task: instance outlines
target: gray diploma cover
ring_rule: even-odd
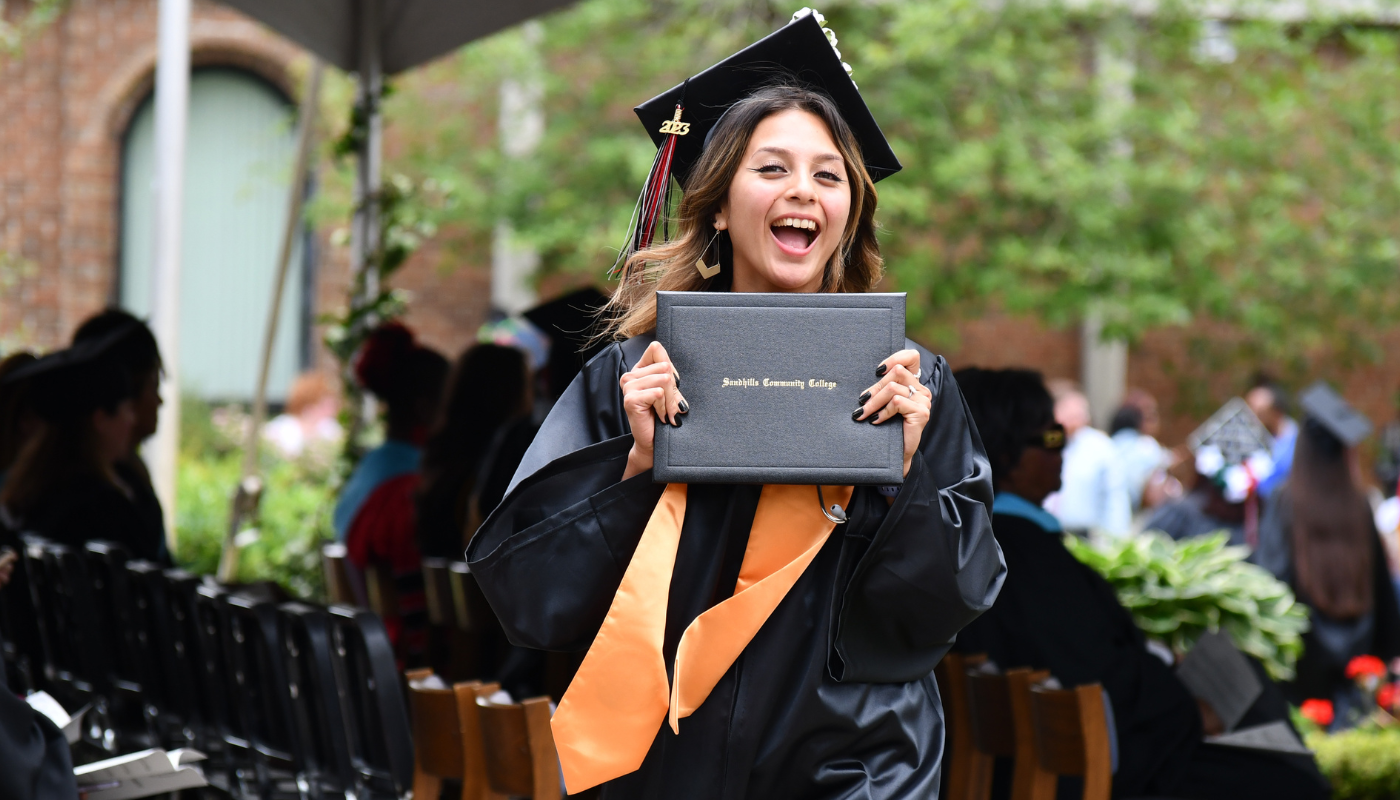
[[[658,424],[654,450],[654,480],[667,483],[848,484],[890,485],[903,483],[903,435],[900,420],[894,418],[877,426],[851,419],[860,394],[879,379],[874,371],[885,358],[904,348],[905,294],[801,294],[658,292],[657,339],[666,349],[681,379],[681,390],[691,408],[678,428]]]

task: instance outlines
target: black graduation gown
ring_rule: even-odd
[[[1186,688],[1162,660],[1147,651],[1144,637],[1105,579],[1070,555],[1058,533],[1050,533],[1022,517],[996,514],[992,521],[1009,573],[995,606],[963,630],[956,647],[962,653],[984,653],[1002,669],[1025,667],[1049,670],[1065,687],[1099,682],[1110,697],[1118,743],[1118,768],[1113,777],[1114,798],[1153,796],[1193,799],[1260,797],[1314,800],[1330,794],[1312,759],[1203,745],[1200,712]],[[1240,723],[1242,728],[1289,719],[1286,703],[1258,664],[1253,665],[1266,690]],[[1058,798],[1079,797],[1079,789],[1062,778]]]
[[[32,533],[76,549],[82,548],[88,541],[99,540],[113,542],[127,548],[133,558],[161,562],[162,543],[148,515],[143,515],[142,509],[113,483],[95,476],[81,476],[51,490],[21,516],[18,533]]]
[[[872,487],[857,487],[848,510],[850,521],[836,531],[701,707],[681,723],[678,737],[663,723],[641,769],[604,785],[603,798],[901,799],[934,797],[937,790],[943,742],[942,711],[931,671],[962,627],[991,605],[1006,572],[990,527],[990,467],[947,362],[921,349],[923,382],[933,393],[932,417],[904,485],[892,506]],[[516,484],[468,546],[470,568],[514,643],[528,647],[574,653],[589,648],[663,488],[646,473],[621,481],[632,438],[621,404],[620,375],[638,360],[652,338],[638,337],[609,347],[589,362],[552,410],[516,475]],[[691,485],[670,591],[663,653],[669,670],[680,636],[693,618],[732,594],[762,487],[746,485]]]
[[[1200,715],[1191,696],[1161,660],[1147,651],[1144,637],[1107,582],[1068,553],[1058,533],[1049,533],[1024,518],[1000,514],[993,516],[994,531],[1007,565],[1008,577],[994,607],[963,630],[956,647],[960,652],[984,653],[1002,669],[1025,667],[1049,670],[1065,687],[1100,682],[1111,698],[1119,742],[1119,767],[1114,777],[1115,796],[1162,789],[1157,778],[1180,771],[1201,736]]]
[[[1310,614],[1311,628],[1303,636],[1304,651],[1298,662],[1296,679],[1286,687],[1289,699],[1296,703],[1309,698],[1333,698],[1338,691],[1353,684],[1345,675],[1346,666],[1353,657],[1367,653],[1388,661],[1400,655],[1400,608],[1383,546],[1377,533],[1372,536],[1372,550],[1374,598],[1373,611],[1353,620],[1335,620],[1312,608]],[[1259,545],[1252,557],[1253,561],[1292,587],[1300,602],[1307,604],[1309,599],[1298,589],[1292,549],[1290,494],[1286,485],[1270,499],[1260,524]]]

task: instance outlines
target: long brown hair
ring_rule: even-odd
[[[1307,419],[1300,430],[1288,485],[1291,508],[1293,553],[1298,587],[1304,600],[1331,619],[1346,620],[1357,618],[1373,609],[1373,567],[1375,531],[1369,505],[1354,480],[1344,444],[1313,419]]]
[[[712,138],[693,167],[677,215],[679,236],[631,255],[624,266],[621,283],[602,313],[610,319],[606,336],[622,340],[655,329],[657,291],[727,291],[732,279],[732,263],[713,278],[702,279],[694,263],[703,258],[708,265],[718,261],[724,249],[711,225],[740,167],[754,130],[765,118],[790,109],[808,112],[824,121],[847,167],[851,194],[850,214],[840,245],[825,268],[821,292],[864,292],[872,290],[883,274],[874,218],[877,196],[857,142],[834,102],[823,93],[796,85],[782,84],[761,89],[730,107],[713,131]]]

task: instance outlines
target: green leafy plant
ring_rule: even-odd
[[[264,495],[250,540],[241,549],[237,579],[242,582],[272,580],[302,599],[319,600],[324,598],[323,577],[319,559],[319,545],[332,537],[330,516],[335,502],[334,458],[288,460],[266,451],[263,456]],[[182,403],[182,449],[179,461],[177,523],[179,535],[175,557],[180,566],[198,574],[213,574],[217,569],[228,519],[233,487],[238,484],[242,456],[237,443],[248,417],[238,406],[215,407],[188,397]]]
[[[1400,728],[1362,727],[1335,734],[1327,734],[1315,728],[1305,734],[1305,742],[1314,752],[1320,769],[1331,781],[1334,800],[1388,800],[1400,796]]]
[[[1260,567],[1245,562],[1246,549],[1227,546],[1227,535],[1222,533],[1175,542],[1163,533],[1149,531],[1141,536],[1095,544],[1069,536],[1065,544],[1074,556],[1107,579],[1140,628],[1149,636],[1163,642],[1179,655],[1188,651],[1204,632],[1224,630],[1240,650],[1260,660],[1271,676],[1278,680],[1292,679],[1302,648],[1302,634],[1309,626],[1306,609],[1297,603],[1290,588]]]

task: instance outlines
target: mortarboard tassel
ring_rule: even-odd
[[[680,121],[684,108],[684,92],[681,103],[676,105],[673,117],[662,125],[660,132],[666,135],[666,139],[658,151],[629,224],[629,239],[609,273],[609,278],[618,278],[623,271],[630,256],[651,246],[655,238],[657,224],[670,204],[671,194],[671,175],[678,138],[689,133],[690,124]],[[668,229],[664,229],[662,234],[669,233]]]

